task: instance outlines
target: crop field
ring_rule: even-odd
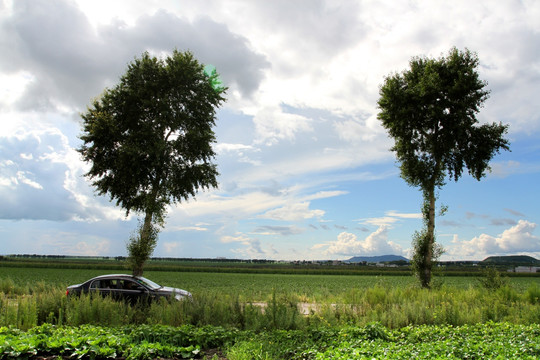
[[[215,360],[227,359],[234,360],[304,359],[323,360],[388,359],[537,359],[540,355],[540,326],[487,323],[461,327],[441,326],[411,326],[396,330],[389,330],[375,323],[360,327],[343,327],[339,329],[313,328],[306,331],[291,331],[271,330],[259,333],[214,327],[197,328],[190,326],[173,327],[161,326],[144,326],[113,328],[106,328],[94,326],[72,327],[57,327],[43,325],[26,332],[0,326],[0,358],[12,359],[54,354],[67,358],[114,359],[143,359],[166,358],[184,359],[203,358]]]
[[[144,276],[158,283],[186,289],[195,294],[202,292],[215,291],[229,295],[238,294],[244,299],[250,301],[259,301],[268,296],[276,289],[286,292],[292,292],[311,301],[331,300],[349,292],[354,289],[365,289],[377,286],[396,288],[402,288],[414,286],[418,282],[412,276],[400,275],[318,275],[286,274],[233,273],[221,272],[189,272],[167,271],[146,271]],[[130,273],[125,269],[108,270],[96,269],[70,269],[19,267],[0,267],[0,279],[12,279],[16,284],[29,286],[40,282],[51,286],[64,288],[69,285],[80,283],[98,275],[113,273]],[[443,276],[434,280],[437,285],[455,289],[467,289],[478,285],[478,277],[470,276]],[[540,286],[540,277],[508,277],[508,282],[517,292],[523,292],[534,283]]]
[[[76,266],[72,268],[64,266],[4,266],[0,261],[0,359],[57,355],[65,357],[146,359],[161,358],[252,359],[422,359],[441,358],[466,359],[540,359],[540,277],[496,277],[501,282],[489,283],[478,276],[437,276],[433,290],[420,289],[414,277],[400,274],[352,275],[235,272],[167,271],[149,270],[144,275],[159,284],[182,288],[193,293],[193,302],[160,302],[145,306],[132,306],[106,298],[88,296],[66,298],[65,287],[105,273],[127,273],[126,269]],[[301,304],[309,305],[307,313],[301,310]]]

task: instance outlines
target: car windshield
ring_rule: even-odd
[[[152,289],[152,290],[156,290],[162,287],[162,286],[150,280],[143,277],[137,277],[137,279],[148,287]]]

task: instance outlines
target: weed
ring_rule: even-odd
[[[479,282],[482,287],[489,290],[496,290],[508,284],[508,279],[502,276],[498,270],[492,267],[487,267],[483,272],[483,277],[479,279]]]
[[[540,304],[540,287],[535,283],[533,283],[527,290],[525,294],[526,299],[528,300],[530,304]]]

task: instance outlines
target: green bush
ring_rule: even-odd
[[[490,290],[496,290],[508,284],[508,278],[501,276],[501,273],[496,269],[492,267],[487,267],[483,272],[483,276],[479,280],[480,285],[484,288]]]
[[[534,305],[535,304],[540,304],[540,287],[535,283],[533,283],[527,290],[525,294],[525,296],[529,303]]]

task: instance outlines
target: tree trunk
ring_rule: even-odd
[[[158,192],[159,179],[154,180],[151,195],[151,205],[146,207],[144,222],[140,227],[138,236],[134,244],[131,245],[131,250],[128,246],[128,251],[131,258],[132,272],[134,276],[142,276],[145,262],[149,259],[153,252],[157,242],[157,229],[153,224],[154,216],[156,213],[156,207]]]
[[[433,255],[434,243],[435,235],[434,237],[435,223],[435,188],[433,185],[428,192],[428,199],[426,199],[429,204],[428,206],[427,231],[425,251],[425,259],[422,280],[422,287],[429,288],[431,283],[432,271]]]
[[[139,234],[136,245],[137,249],[136,254],[130,254],[134,259],[132,266],[133,266],[132,273],[135,276],[143,276],[143,268],[146,261],[151,255],[155,246],[156,240],[153,234],[152,223],[153,214],[149,211],[146,211],[144,222],[139,230]]]

